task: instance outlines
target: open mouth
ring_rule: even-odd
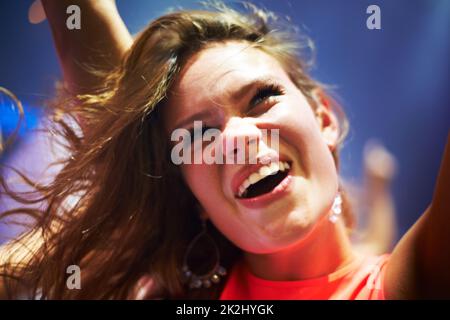
[[[280,161],[282,162],[268,164],[262,167],[256,172],[252,173],[239,187],[238,198],[245,199],[249,199],[253,198],[272,192],[288,175],[291,167],[289,163],[285,161]]]

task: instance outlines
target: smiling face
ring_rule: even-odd
[[[271,162],[265,167],[261,164],[182,164],[180,168],[186,183],[201,205],[203,212],[224,235],[244,251],[255,253],[272,253],[300,243],[321,217],[328,214],[338,187],[338,176],[330,148],[335,146],[338,131],[335,119],[327,108],[318,105],[319,115],[314,112],[307,99],[291,80],[279,62],[270,55],[243,42],[229,42],[212,45],[192,56],[184,67],[174,86],[164,111],[164,120],[169,138],[172,131],[181,127],[190,130],[194,125],[193,120],[202,121],[205,127],[221,129],[221,139],[233,139],[246,137],[251,141],[257,141],[258,149],[257,158]],[[279,129],[279,150],[261,139],[261,132],[273,129]]]

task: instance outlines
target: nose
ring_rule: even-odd
[[[262,153],[266,153],[269,148],[266,143],[265,138],[266,134],[264,129],[261,129],[250,119],[234,117],[229,119],[222,133],[222,145],[221,143],[224,159],[224,163],[231,164],[256,164]]]

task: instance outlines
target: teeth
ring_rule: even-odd
[[[238,195],[240,197],[244,194],[249,186],[258,182],[264,178],[270,175],[276,174],[279,171],[284,171],[290,169],[290,164],[284,161],[282,162],[276,163],[274,162],[269,165],[262,166],[259,170],[258,172],[253,173],[245,180],[244,181],[239,188]]]
[[[258,173],[252,173],[249,178],[249,179],[250,184],[253,184],[257,182],[261,179],[261,175]]]
[[[271,169],[272,173],[277,173],[275,172],[279,171],[279,167],[278,163],[271,163],[270,166],[270,171]]]
[[[265,176],[270,175],[271,171],[269,167],[265,166],[264,166],[259,169],[259,173],[261,176]]]

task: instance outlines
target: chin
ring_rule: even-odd
[[[275,253],[299,244],[306,239],[311,232],[315,224],[315,220],[311,218],[309,214],[305,213],[305,210],[299,210],[290,213],[288,217],[279,221],[275,221],[271,224],[266,225],[257,230],[257,237],[260,241],[255,241],[252,245],[242,249],[246,251],[257,254],[266,254]]]

